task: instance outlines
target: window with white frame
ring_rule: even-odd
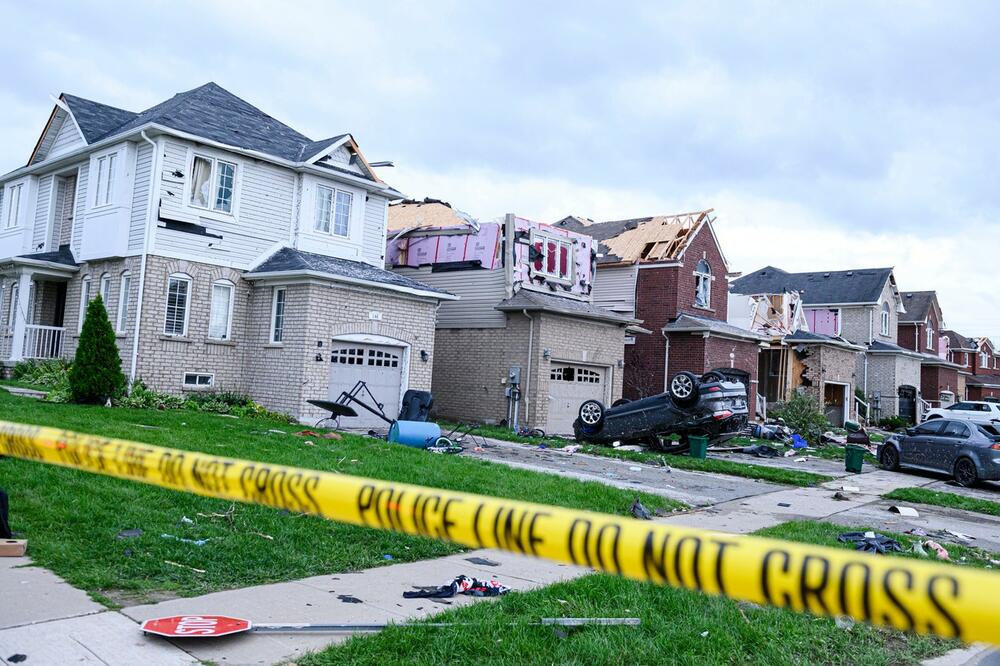
[[[118,304],[117,321],[117,332],[123,333],[127,330],[128,318],[128,312],[130,300],[130,295],[132,276],[127,270],[121,274],[120,291]]]
[[[283,343],[283,335],[286,301],[286,289],[283,287],[276,287],[273,292],[272,312],[271,343]]]
[[[167,298],[164,331],[164,335],[183,337],[187,335],[190,304],[191,278],[185,274],[174,274],[169,276],[167,288]]]
[[[880,318],[880,332],[882,336],[890,336],[890,312],[888,303],[883,303],[882,306]]]
[[[235,163],[200,155],[195,155],[192,162],[191,177],[190,202],[192,206],[225,213],[232,213],[235,185],[236,167]]]
[[[989,368],[989,354],[985,351],[980,353],[980,368],[985,369]]]
[[[105,273],[100,277],[100,289],[99,293],[101,297],[106,310],[110,308],[111,284],[111,278],[109,274]]]
[[[82,331],[88,305],[90,300],[91,290],[91,278],[88,276],[84,276],[81,281],[80,303],[78,327],[78,331]]]
[[[711,267],[705,259],[700,259],[696,265],[694,273],[695,277],[695,299],[694,303],[695,307],[703,308],[707,309],[711,307],[712,274]]]
[[[19,220],[22,185],[18,184],[13,186],[9,189],[5,198],[8,200],[4,227],[8,229],[18,226]]]
[[[353,200],[353,195],[349,192],[317,184],[316,193],[315,216],[315,230],[344,237],[349,236],[351,212]]]
[[[540,275],[562,281],[572,282],[573,276],[573,242],[564,238],[556,238],[538,234],[533,236],[532,241],[533,252],[531,252],[534,272]]]
[[[928,322],[926,330],[926,347],[929,351],[934,349],[934,331]]]
[[[16,313],[18,305],[19,285],[16,281],[11,285],[10,294],[10,298],[7,316],[7,325],[8,331],[12,331],[14,326]]]
[[[94,197],[94,206],[103,206],[112,203],[114,194],[114,184],[116,171],[117,153],[113,153],[96,158]]]
[[[214,384],[214,375],[207,373],[185,373],[184,378],[184,388],[211,388]]]
[[[233,309],[234,284],[227,280],[220,280],[213,283],[209,329],[209,338],[217,340],[229,340],[231,336],[231,320]]]

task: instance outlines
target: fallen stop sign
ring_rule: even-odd
[[[183,615],[145,620],[140,627],[145,632],[171,638],[196,638],[219,637],[249,631],[251,627],[251,622],[244,619],[223,616],[209,615]]]

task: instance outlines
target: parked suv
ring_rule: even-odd
[[[723,440],[737,435],[747,424],[748,414],[746,389],[742,383],[728,380],[714,370],[699,377],[689,372],[680,372],[671,379],[668,392],[633,401],[621,400],[606,408],[599,400],[589,400],[581,404],[578,416],[573,425],[576,440],[606,444],[614,442],[637,443],[659,446],[661,437],[671,435],[703,435],[715,440]]]
[[[989,425],[996,426],[1000,425],[1000,404],[986,401],[964,401],[955,403],[945,408],[932,408],[925,413],[924,421],[943,418],[966,420],[982,425]]]

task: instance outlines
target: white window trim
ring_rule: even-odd
[[[7,322],[8,333],[12,332],[15,324],[16,310],[18,306],[19,288],[19,283],[15,281],[11,284],[10,293],[10,301],[8,305]]]
[[[696,262],[694,273],[695,281],[695,299],[693,306],[694,308],[712,311],[712,298],[713,284],[715,277],[711,270],[710,263],[708,273],[698,270]],[[707,298],[707,305],[700,305],[697,302],[698,284],[699,279],[708,279]],[[698,263],[704,260],[707,264],[707,259],[703,258]]]
[[[101,275],[99,283],[99,294],[102,298],[103,303],[107,312],[110,312],[110,300],[112,287],[110,274],[106,273]]]
[[[934,330],[929,323],[926,325],[925,336],[925,344],[927,349],[933,351],[934,349]]]
[[[231,221],[237,216],[242,167],[242,162],[233,156],[197,149],[199,150],[189,150],[184,188],[185,189],[184,200],[186,205],[197,211],[199,215],[216,216],[224,220]],[[194,173],[194,165],[196,157],[212,161],[210,181],[213,185],[212,195],[207,208],[194,203],[192,189]],[[232,200],[231,209],[229,212],[213,208],[217,194],[217,178],[219,161],[234,166]]]
[[[880,315],[880,334],[883,336],[889,336],[890,323],[891,319],[889,310],[884,303]]]
[[[279,286],[273,288],[272,299],[269,344],[276,345],[282,345],[284,341],[285,320],[287,316],[287,291],[285,286]],[[282,328],[281,326],[282,336],[282,340],[275,340],[276,328],[276,321],[278,297],[278,293],[283,293]]]
[[[341,239],[350,239],[353,225],[355,202],[357,198],[355,192],[323,183],[316,182],[315,189],[313,211],[313,231],[320,234],[332,236]],[[344,194],[352,198],[348,213],[346,233],[341,234],[336,232],[336,210],[338,194]],[[328,223],[329,229],[323,230],[319,225],[319,214],[320,210],[319,201],[320,193],[324,190],[330,192],[331,199],[330,203]]]
[[[209,317],[209,339],[223,341],[230,341],[232,338],[232,322],[234,307],[235,295],[235,285],[231,280],[221,279],[213,282],[211,286],[211,293]],[[211,335],[212,321],[212,314],[215,308],[215,289],[217,286],[227,288],[230,292],[226,322],[226,330],[223,337],[215,337]]]
[[[170,337],[175,337],[184,338],[188,335],[192,293],[193,285],[193,281],[190,275],[183,273],[175,273],[168,276],[166,285],[165,302],[163,335]],[[169,310],[169,297],[170,283],[173,279],[187,282],[187,293],[185,303],[185,307],[183,329],[181,334],[167,332],[167,314]]]
[[[214,389],[214,373],[208,372],[183,372],[181,383],[183,390],[209,390]],[[201,377],[209,377],[209,384],[188,384],[186,380],[188,376]]]
[[[83,327],[89,302],[91,300],[90,293],[92,285],[92,281],[90,276],[85,276],[81,279],[80,302],[80,306],[78,326],[78,332],[82,332],[82,327]]]
[[[2,212],[3,216],[3,230],[14,230],[20,227],[23,209],[24,188],[25,182],[20,182],[6,186],[3,198],[3,208]],[[16,190],[17,194],[17,205],[16,210],[13,206],[13,194]]]
[[[127,332],[128,318],[128,313],[131,285],[131,273],[125,270],[120,276],[120,290],[118,302],[118,310],[116,318],[116,332],[123,333]]]
[[[543,252],[542,269],[534,268],[534,262],[529,260],[529,264],[533,273],[544,277],[553,281],[569,284],[573,284],[575,280],[575,262],[574,245],[572,239],[564,237],[542,233],[532,230],[529,241],[532,248],[539,240],[543,245]],[[553,242],[559,245],[566,245],[568,249],[567,255],[568,267],[567,265],[568,273],[564,278],[556,274],[549,273],[546,268],[547,246],[548,242]]]
[[[91,210],[98,210],[113,207],[116,203],[115,196],[120,175],[123,161],[121,147],[92,156],[92,166],[88,181],[88,190],[92,190],[92,196],[88,191],[88,197]],[[101,161],[114,156],[114,164],[115,170],[112,174],[109,167],[109,177],[106,190],[105,200],[101,202],[100,179],[100,166]]]

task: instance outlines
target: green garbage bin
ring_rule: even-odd
[[[708,437],[693,435],[688,435],[689,446],[689,456],[693,458],[698,458],[703,459],[707,457]]]
[[[864,455],[867,452],[865,448],[849,444],[845,448],[846,453],[845,462],[846,471],[853,473],[861,473]]]

